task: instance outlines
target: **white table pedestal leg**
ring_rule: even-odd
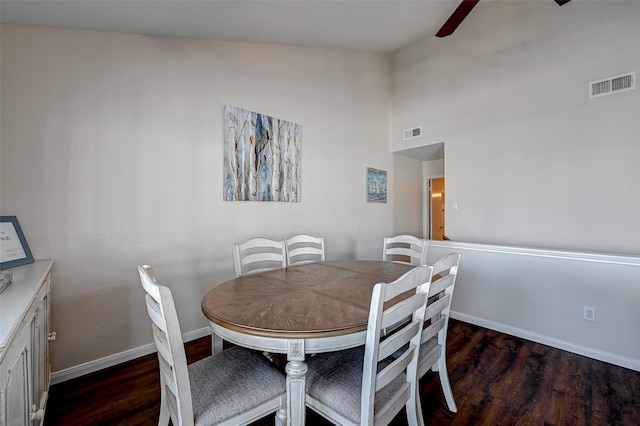
[[[287,341],[287,354],[288,362],[285,368],[287,375],[286,381],[287,405],[287,426],[305,426],[306,395],[305,376],[308,368],[305,359],[305,344],[304,340],[298,339],[291,339]]]
[[[286,380],[287,394],[287,425],[292,426],[305,426],[305,409],[306,411],[305,400],[306,393],[305,384],[305,375],[307,371],[307,365],[305,361],[298,361],[294,360],[288,362],[285,369],[287,376]]]
[[[224,343],[223,338],[215,333],[212,333],[212,354],[215,355],[220,353],[223,351],[223,347]]]

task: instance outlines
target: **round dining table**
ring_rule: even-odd
[[[287,425],[305,425],[305,374],[307,370],[305,356],[309,354],[334,351],[355,347],[365,343],[370,301],[373,288],[376,283],[393,281],[412,269],[412,265],[392,262],[357,260],[346,260],[311,263],[242,276],[220,284],[208,291],[202,299],[202,310],[215,334],[236,345],[271,353],[287,354]]]

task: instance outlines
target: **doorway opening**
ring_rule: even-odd
[[[444,141],[402,150],[394,152],[398,154],[409,157],[422,162],[422,237],[426,239],[433,239],[444,240],[448,239],[445,234],[444,213],[445,202],[444,191],[444,182],[445,172],[444,167],[445,145]],[[435,181],[436,188],[433,188],[433,181]]]
[[[447,240],[445,229],[445,181],[444,177],[439,177],[435,178],[426,178],[426,186],[427,190],[425,195],[426,205],[425,207],[427,219],[427,229],[428,233],[427,238],[434,240]]]

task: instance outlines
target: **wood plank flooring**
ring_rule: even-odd
[[[640,426],[640,373],[451,319],[448,342],[448,355],[449,373],[458,409],[457,414],[449,413],[436,373],[428,373],[421,381],[421,401],[426,425],[533,425],[550,426],[571,425],[602,426],[621,425]],[[159,383],[157,358],[154,354],[92,374],[52,386],[45,418],[45,426],[65,425],[156,425],[159,408]],[[210,354],[210,338],[203,338],[186,344],[188,361],[192,362]],[[330,424],[308,410],[307,424],[322,426]],[[403,413],[392,422],[394,426],[407,424]],[[257,426],[273,425],[273,419],[267,418],[253,424]]]

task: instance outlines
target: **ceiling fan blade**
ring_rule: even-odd
[[[466,17],[479,1],[480,0],[463,0],[461,3],[449,18],[436,34],[437,37],[445,37],[451,35],[460,24]],[[555,0],[558,1],[570,1],[568,0]]]
[[[569,2],[571,0],[553,0],[560,6],[561,6]]]

